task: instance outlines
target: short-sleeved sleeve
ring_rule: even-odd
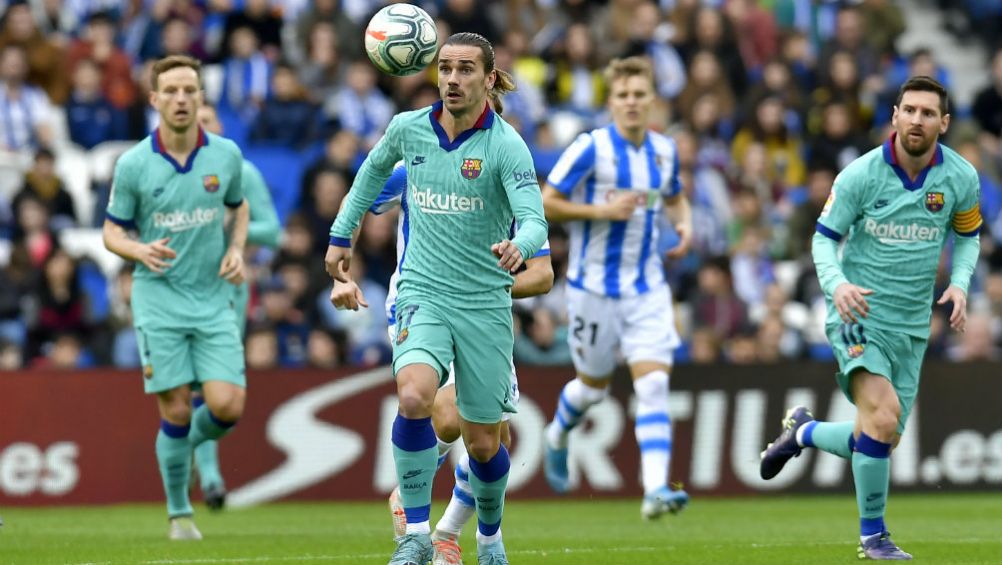
[[[980,181],[976,174],[972,171],[970,175],[965,176],[960,192],[960,201],[952,218],[952,226],[957,235],[968,237],[976,236],[980,231],[983,221],[980,209]]]
[[[671,146],[673,150],[672,153],[672,166],[668,181],[664,186],[662,190],[662,196],[665,198],[671,198],[681,193],[682,189],[679,175],[680,167],[680,163],[678,149],[676,144],[672,142]]]
[[[575,140],[563,153],[547,178],[547,183],[563,194],[569,194],[584,179],[592,173],[595,167],[595,148],[594,139],[590,133],[582,133]]]
[[[858,217],[859,213],[858,190],[856,186],[860,181],[847,174],[847,171],[843,171],[836,178],[830,193],[816,224],[816,231],[821,234],[837,242],[841,240]]]
[[[135,222],[138,206],[136,179],[127,163],[126,159],[120,158],[115,166],[109,200],[106,210],[106,217],[111,221],[124,227],[135,227]]]

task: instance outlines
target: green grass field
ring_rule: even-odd
[[[559,564],[589,565],[720,564],[842,564],[855,562],[856,517],[854,500],[848,494],[836,497],[795,497],[765,496],[737,499],[697,498],[684,514],[648,524],[640,521],[638,500],[537,502],[514,501],[506,508],[504,534],[512,565]],[[5,524],[0,530],[0,564],[134,564],[325,563],[359,565],[385,565],[392,548],[389,516],[382,503],[289,503],[212,514],[199,508],[196,520],[206,539],[201,542],[168,542],[162,506],[150,505],[47,509],[0,508]],[[897,542],[923,564],[1002,564],[1002,494],[948,495],[893,495],[888,522]],[[465,563],[476,564],[471,527],[462,538]],[[435,501],[439,513],[445,506]]]

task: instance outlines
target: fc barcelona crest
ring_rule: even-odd
[[[473,180],[479,177],[482,169],[482,159],[477,159],[465,158],[461,168],[461,175],[468,180]]]
[[[939,212],[944,206],[945,201],[944,198],[944,193],[940,192],[928,192],[926,195],[926,200],[925,205],[928,210],[932,212]]]
[[[148,380],[152,378],[154,374],[153,368],[151,364],[143,365],[143,377]]]
[[[218,176],[213,174],[214,175],[207,175],[203,176],[203,185],[206,191],[210,193],[214,193],[219,190],[220,185],[220,181]]]

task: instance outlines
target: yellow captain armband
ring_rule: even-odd
[[[976,204],[975,206],[968,210],[956,213],[953,218],[952,223],[953,228],[956,233],[963,236],[971,236],[978,233],[983,222],[980,212],[980,205]]]

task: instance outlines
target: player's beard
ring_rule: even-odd
[[[924,131],[920,132],[922,136],[920,140],[912,137],[907,130],[902,137],[902,131],[898,134],[901,138],[901,145],[908,154],[913,157],[918,157],[924,155],[932,146],[936,141],[937,135],[928,136]]]

